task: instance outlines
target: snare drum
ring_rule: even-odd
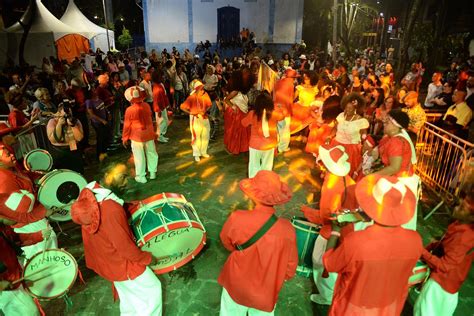
[[[24,158],[23,164],[26,170],[31,171],[42,172],[44,173],[50,171],[53,165],[53,159],[49,152],[45,150],[41,149],[34,149],[27,154]]]
[[[51,220],[58,221],[66,221],[71,220],[70,209],[72,204],[78,197],[81,191],[87,184],[86,179],[76,172],[64,169],[60,169],[49,172],[39,180],[38,199],[41,204],[48,209],[60,208],[60,210],[49,217]]]
[[[174,193],[162,193],[148,198],[140,202],[139,205],[133,207],[129,210],[131,214],[130,224],[137,241],[138,246],[144,251],[150,252],[154,257],[158,258],[158,264],[152,268],[158,274],[162,274],[176,269],[182,266],[194,258],[202,249],[206,241],[206,231],[201,222],[192,204],[187,201],[183,195]]]
[[[296,237],[298,252],[298,264],[296,273],[301,276],[310,277],[313,270],[312,255],[315,242],[320,230],[321,226],[307,221],[303,218],[293,217],[291,222],[294,227],[296,231]]]
[[[427,264],[421,261],[418,261],[413,269],[412,275],[409,278],[408,282],[409,286],[412,286],[418,284],[423,283],[426,281],[430,274],[430,269]]]
[[[41,300],[50,300],[64,296],[71,288],[75,282],[78,272],[78,267],[75,258],[69,253],[60,249],[48,249],[43,252],[38,253],[28,260],[24,268],[23,276],[24,278],[25,290],[32,296]]]

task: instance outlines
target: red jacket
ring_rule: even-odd
[[[362,315],[397,316],[401,314],[408,292],[408,279],[423,250],[422,240],[417,232],[399,227],[383,227],[376,224],[362,231],[357,231],[347,235],[338,247],[328,250],[323,256],[323,263],[328,272],[335,272],[339,274],[334,291],[333,301],[328,315]]]
[[[154,83],[153,86],[153,108],[154,112],[160,112],[165,109],[169,106],[169,100],[166,94],[166,91],[163,84],[158,84]]]
[[[135,243],[123,206],[111,199],[106,199],[98,203],[100,214],[100,222],[98,230],[94,233],[90,233],[82,226],[82,234],[86,266],[94,271],[102,277],[112,282],[117,281],[132,280],[139,276],[144,272],[147,265],[150,264],[152,258],[150,253],[140,250]]]
[[[234,301],[242,305],[269,312],[273,310],[277,301],[279,292],[283,286],[283,282],[290,279],[294,276],[298,262],[298,256],[295,231],[290,222],[284,219],[280,219],[253,245],[242,251],[236,250],[234,245],[245,243],[253,236],[275,211],[274,207],[266,206],[257,206],[254,210],[234,211],[224,225],[220,235],[221,240],[225,248],[231,252],[219,276],[218,281],[227,291]]]
[[[208,94],[204,93],[203,95],[197,95],[201,93],[199,91],[189,96],[188,97],[180,106],[180,108],[186,111],[190,112],[190,115],[200,115],[204,116],[205,119],[206,117],[206,113],[210,108],[212,104],[211,100]]]
[[[288,114],[284,116],[291,116],[292,112],[292,107],[294,99],[294,88],[295,90],[294,82],[294,78],[282,78],[276,82],[275,87],[275,94],[274,101],[275,105],[280,104],[286,108]]]
[[[277,147],[278,141],[277,122],[284,119],[284,115],[281,111],[273,110],[270,119],[268,120],[269,134],[268,138],[264,137],[262,127],[262,121],[258,120],[257,116],[254,111],[251,111],[242,119],[241,124],[245,127],[251,125],[251,134],[249,143],[249,147],[259,150],[267,150],[272,149]]]
[[[449,225],[446,233],[443,239],[439,242],[431,245],[423,251],[422,257],[432,270],[430,277],[438,283],[446,291],[453,294],[457,292],[468,276],[474,255],[471,251],[474,246],[474,225],[470,224],[462,224],[457,221]],[[445,254],[441,258],[430,253],[429,250],[439,246]]]
[[[143,102],[141,103],[133,103],[126,109],[123,129],[122,136],[122,140],[125,141],[132,140],[138,142],[145,142],[156,139],[156,135],[154,131],[152,119],[152,115],[150,107],[147,103]]]
[[[24,125],[28,123],[29,121],[23,112],[19,110],[15,110],[15,109],[11,111],[8,116],[8,122],[11,127],[11,128],[15,129],[15,130],[20,128]]]

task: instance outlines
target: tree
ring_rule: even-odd
[[[124,27],[123,26],[122,33],[118,38],[118,42],[120,43],[122,49],[123,48],[127,48],[127,50],[132,43],[133,41],[132,35],[131,37],[129,30]]]

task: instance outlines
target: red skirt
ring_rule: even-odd
[[[310,125],[310,131],[305,149],[306,152],[312,153],[318,155],[319,149],[319,147],[325,143],[326,138],[330,135],[333,128],[333,126],[326,124],[319,126],[315,123],[314,123]]]
[[[340,145],[344,147],[346,152],[349,156],[348,161],[349,162],[351,167],[350,170],[349,174],[354,180],[354,172],[358,170],[362,162],[362,145],[360,144],[344,144],[340,143],[334,139],[331,142],[330,146],[335,146]]]
[[[224,111],[224,144],[227,150],[231,153],[236,155],[242,152],[249,152],[249,143],[251,132],[250,126],[244,127],[241,123],[242,119],[247,115],[238,109],[237,108],[235,112],[230,106]]]
[[[290,134],[294,134],[302,130],[306,127],[313,123],[315,119],[311,116],[311,108],[309,107],[305,107],[301,105],[298,103],[294,103],[292,107],[292,113],[290,127]]]

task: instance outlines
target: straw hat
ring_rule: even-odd
[[[356,184],[356,197],[360,206],[368,216],[378,223],[389,226],[400,226],[410,221],[414,214],[416,205],[416,198],[412,191],[402,182],[397,179],[397,177],[372,174],[365,177]]]
[[[146,93],[144,89],[141,87],[137,86],[133,86],[124,91],[124,95],[128,102],[129,101],[131,103],[138,103],[142,102],[145,98],[146,97]]]
[[[261,170],[252,178],[248,178],[240,181],[239,185],[241,190],[254,201],[267,205],[277,205],[286,203],[291,200],[292,194],[290,189],[287,184],[283,183],[280,178],[275,172],[266,170]]]

